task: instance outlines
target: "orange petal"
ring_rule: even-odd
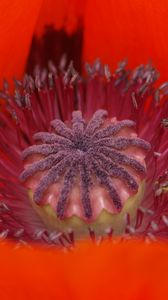
[[[38,248],[24,248],[12,249],[12,245],[0,244],[0,264],[1,268],[0,283],[0,298],[4,300],[11,299],[40,299],[79,300],[108,299],[141,300],[145,299],[152,300],[167,299],[168,288],[167,284],[168,272],[168,261],[167,257],[168,249],[168,244],[160,243],[153,243],[149,244],[138,241],[116,242],[107,242],[98,246],[90,243],[79,244],[74,250],[68,253],[64,253],[63,250],[56,250],[52,248],[46,250]]]
[[[147,0],[119,0],[115,1],[111,0],[105,1],[99,0],[97,1],[91,0],[87,2],[85,14],[84,26],[85,28],[84,45],[84,60],[91,62],[97,57],[100,57],[104,63],[108,63],[112,67],[116,66],[116,63],[126,57],[128,58],[130,67],[134,67],[138,64],[147,63],[150,59],[161,73],[163,79],[167,77],[168,59],[168,36],[167,32],[168,26],[168,20],[167,15],[168,5],[167,1]]]
[[[4,78],[13,78],[13,76],[21,76],[23,72],[31,41],[34,28],[37,18],[41,4],[42,0],[31,1],[27,0],[15,0],[11,1],[7,0],[1,0],[0,3],[0,82]]]
[[[83,14],[86,1],[87,0],[70,0],[72,1],[66,0],[43,0],[43,4],[41,8],[40,15],[37,23],[36,30],[36,34],[38,35],[42,35],[45,26],[48,25],[52,25],[58,30],[64,27],[68,33],[72,33],[77,28],[79,21]]]
[[[0,245],[0,263],[2,267],[0,277],[0,299],[7,300],[11,299],[18,300],[59,299],[69,299],[69,288],[63,273],[65,268],[64,265],[62,267],[63,259],[63,254],[56,251],[45,251],[38,249],[25,248],[15,249],[13,245]]]

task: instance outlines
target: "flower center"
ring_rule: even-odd
[[[91,144],[90,140],[87,136],[77,135],[74,140],[74,149],[79,150],[82,152],[87,152],[88,150],[91,146],[90,144]]]
[[[120,213],[127,200],[137,194],[142,181],[145,177],[146,169],[144,158],[146,153],[150,148],[150,144],[136,136],[135,129],[135,123],[129,120],[117,121],[115,118],[111,119],[107,119],[107,112],[103,110],[97,110],[88,123],[84,120],[80,111],[74,111],[72,115],[72,122],[68,127],[60,120],[51,121],[51,125],[54,130],[53,132],[41,132],[34,135],[35,140],[38,144],[34,145],[23,151],[23,157],[25,161],[25,169],[21,175],[21,180],[26,182],[26,186],[32,190],[34,202],[39,206],[50,205],[56,213],[57,219],[64,220],[75,216],[86,222],[94,222],[102,212],[104,210],[111,214],[116,214]]]

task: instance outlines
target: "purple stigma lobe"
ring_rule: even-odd
[[[66,216],[65,212],[70,200],[70,194],[76,181],[80,187],[81,203],[86,220],[92,218],[93,210],[90,196],[95,180],[100,185],[106,189],[115,208],[119,211],[122,209],[122,200],[119,193],[116,188],[114,179],[120,181],[132,192],[137,193],[139,184],[134,176],[134,172],[140,177],[144,176],[146,171],[144,165],[133,156],[123,151],[132,147],[145,151],[150,150],[150,144],[134,135],[133,137],[120,135],[122,129],[126,130],[135,128],[135,122],[128,120],[104,123],[107,116],[107,111],[101,109],[96,111],[90,121],[87,124],[79,110],[72,113],[72,124],[68,126],[60,120],[55,120],[50,123],[54,132],[42,132],[36,133],[33,137],[38,144],[31,146],[22,152],[22,159],[28,159],[37,154],[42,156],[35,162],[34,162],[23,171],[20,177],[21,181],[26,181],[40,171],[46,171],[37,184],[34,193],[34,201],[38,204],[42,203],[42,198],[49,187],[53,184],[59,182],[63,182],[59,197],[57,203],[56,212],[58,218],[62,219]]]

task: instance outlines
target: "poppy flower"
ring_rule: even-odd
[[[6,101],[0,113],[1,126],[0,131],[1,140],[0,149],[0,220],[1,238],[4,242],[1,248],[2,254],[8,253],[8,261],[15,273],[18,268],[14,266],[19,254],[23,268],[19,265],[19,273],[27,268],[28,272],[22,280],[26,295],[23,288],[18,290],[17,299],[37,296],[45,297],[56,292],[60,299],[86,299],[98,297],[103,292],[105,296],[116,296],[127,299],[142,299],[146,297],[156,299],[165,292],[166,275],[164,258],[167,245],[160,243],[148,246],[139,240],[149,242],[167,238],[168,230],[167,199],[167,168],[168,156],[167,152],[168,120],[167,83],[157,81],[159,73],[147,59],[152,59],[165,78],[165,63],[160,62],[160,57],[164,58],[165,46],[160,35],[160,48],[147,37],[154,37],[157,31],[152,31],[155,26],[165,31],[161,17],[151,23],[158,10],[164,15],[162,4],[152,1],[153,7],[148,4],[136,2],[126,6],[121,0],[120,11],[109,2],[107,8],[98,1],[97,6],[99,14],[95,13],[95,1],[72,1],[70,5],[68,1],[54,2],[38,1],[31,3],[16,0],[12,5],[2,0],[2,19],[3,23],[1,56],[5,59],[0,62],[1,76],[10,80],[15,77],[13,85],[11,89],[5,79],[0,97]],[[105,273],[112,277],[115,285],[121,274],[122,262],[127,269],[131,265],[136,277],[131,294],[126,292],[128,284],[129,272],[122,276],[123,293],[116,288],[109,289],[110,285],[96,274]],[[45,289],[38,290],[37,284],[35,295],[32,278],[28,287],[27,282],[32,276],[29,262],[37,265],[37,275]],[[133,22],[130,16],[130,12],[138,19],[142,11],[146,17],[146,36],[142,35],[140,22]],[[98,59],[92,64],[87,64],[83,77],[81,65],[82,49],[84,59],[90,61],[99,56],[105,64]],[[121,61],[115,71],[109,70],[120,56],[128,56],[132,70],[127,67],[127,60]],[[2,260],[4,276],[2,296],[9,298],[6,284],[7,274]],[[151,254],[150,269],[145,277],[141,266]],[[157,254],[164,259],[161,264],[151,265]],[[88,296],[85,290],[81,296],[82,283],[87,277]],[[118,265],[113,263],[122,257],[124,252],[128,258],[128,266],[122,259]],[[13,33],[14,27],[23,45],[18,44]],[[13,244],[6,244],[6,240],[15,242],[18,252],[13,252]],[[58,278],[58,284],[53,291],[53,277]],[[76,242],[79,237],[89,241],[85,244]],[[17,54],[15,61],[11,54],[11,45]],[[113,18],[113,25],[109,26],[109,13]],[[92,261],[93,267],[88,276],[88,266]],[[156,286],[161,273],[163,282]],[[44,276],[51,272],[51,282]],[[112,237],[117,233],[121,234],[119,240]],[[108,269],[107,257],[114,273]],[[132,260],[132,253],[136,253],[137,260]],[[17,283],[13,281],[10,290],[16,287]],[[65,256],[61,249],[71,252]],[[111,49],[114,54],[112,60],[109,55]],[[81,262],[86,254],[86,265]],[[76,276],[80,271],[81,281]],[[94,45],[90,38],[94,34]],[[153,275],[155,266],[158,273]],[[24,68],[28,73],[23,76]],[[28,249],[20,248],[24,244]],[[39,248],[33,247],[37,242]],[[63,54],[67,52],[67,60]],[[138,51],[140,43],[142,49]],[[75,63],[69,62],[72,58]],[[134,66],[141,62],[139,67]],[[90,240],[96,243],[91,245]],[[100,262],[103,256],[105,261]],[[149,288],[149,275],[151,279]],[[99,20],[104,20],[102,25]]]

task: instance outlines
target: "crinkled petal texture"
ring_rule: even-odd
[[[166,79],[168,62],[167,50],[168,38],[167,32],[168,24],[167,13],[168,5],[167,1],[163,1],[151,0],[147,1],[139,0],[120,0],[116,2],[112,0],[109,0],[104,2],[100,0],[96,1],[92,0],[87,2],[84,26],[85,30],[84,43],[84,60],[91,62],[97,57],[100,57],[104,63],[110,63],[112,65],[126,56],[129,60],[131,67],[141,63],[147,63],[150,59],[161,72],[162,78]]]
[[[17,249],[13,249],[13,245],[0,244],[0,262],[1,268],[0,295],[1,299],[6,300],[11,299],[44,299],[75,300],[106,299],[143,300],[141,299],[155,300],[166,299],[168,290],[167,284],[168,268],[167,251],[168,253],[168,245],[156,243],[147,244],[139,242],[131,241],[120,243],[117,241],[114,243],[105,243],[98,246],[90,243],[78,245],[74,251],[67,253],[51,249],[47,250],[36,248],[30,248],[22,247]]]

